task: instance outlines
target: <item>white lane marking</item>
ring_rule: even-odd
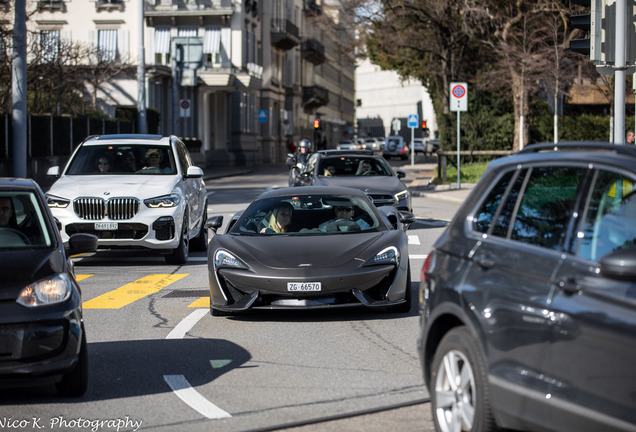
[[[197,309],[185,318],[166,336],[166,339],[180,339],[184,338],[186,333],[193,328],[196,323],[205,316],[209,312],[205,309]]]
[[[408,235],[408,244],[420,245],[420,243],[419,236],[415,235]]]
[[[204,397],[193,388],[183,375],[164,375],[164,381],[168,384],[175,394],[178,397],[189,406],[204,416],[210,419],[215,419],[231,417],[230,414],[215,405]],[[194,325],[208,313],[207,309],[197,309],[185,318],[167,335],[166,339],[182,339],[188,331],[194,327]]]
[[[417,254],[410,254],[409,257],[411,259],[420,259],[425,260],[427,258],[428,254],[419,255]]]
[[[219,408],[205,398],[193,388],[183,375],[164,375],[163,377],[166,383],[170,386],[173,391],[181,400],[204,416],[210,419],[218,419],[231,417],[231,415],[225,411]]]

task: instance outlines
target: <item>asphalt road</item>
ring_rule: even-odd
[[[419,321],[416,303],[408,314],[394,314],[363,310],[346,310],[311,312],[287,312],[261,311],[229,318],[210,316],[206,297],[208,288],[206,258],[202,253],[193,254],[184,266],[169,266],[157,255],[126,252],[104,252],[76,259],[76,272],[83,290],[85,319],[89,343],[90,381],[88,394],[78,399],[58,398],[52,386],[0,391],[0,430],[66,430],[89,431],[126,430],[159,431],[254,431],[277,430],[308,431],[394,431],[433,430],[415,344]],[[286,186],[286,171],[269,170],[248,175],[208,181],[209,215],[223,214],[226,220],[265,189]],[[416,196],[413,202],[418,221],[409,229],[412,288],[417,296],[421,266],[428,251],[456,210],[456,203]]]

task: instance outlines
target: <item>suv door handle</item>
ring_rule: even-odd
[[[489,256],[483,255],[478,255],[473,257],[473,261],[482,268],[487,269],[494,267],[495,263],[494,259],[490,258]]]

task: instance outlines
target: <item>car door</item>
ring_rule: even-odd
[[[552,276],[560,261],[573,204],[585,171],[572,167],[542,166],[513,169],[502,176],[472,219],[472,225],[481,238],[472,253],[471,264],[466,276],[463,296],[474,310],[484,337],[490,384],[492,389],[492,404],[500,412],[508,416],[530,422],[545,417],[549,410],[544,399],[551,385],[545,373],[550,361],[548,356],[554,323],[549,308],[553,290]]]
[[[618,277],[604,271],[600,263],[614,251],[623,251],[632,255],[631,261],[636,263],[636,203],[635,192],[636,177],[606,169],[594,170],[588,198],[572,249],[554,276],[555,294],[550,306],[556,324],[549,354],[551,386],[548,394],[552,402],[551,423],[559,430],[595,431],[636,430],[636,284],[633,277]],[[631,260],[620,258],[625,264]]]

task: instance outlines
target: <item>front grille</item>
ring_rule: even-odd
[[[368,194],[369,198],[371,199],[375,206],[379,207],[382,206],[390,206],[395,204],[396,202],[393,196],[392,195],[376,194]]]
[[[101,198],[79,198],[73,201],[73,206],[75,213],[80,219],[87,220],[101,220],[105,218],[112,220],[125,220],[133,218],[139,211],[140,205],[140,201],[135,198],[112,198],[106,201]]]

